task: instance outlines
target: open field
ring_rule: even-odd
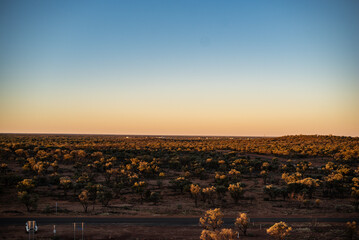
[[[220,208],[225,217],[235,218],[239,212],[247,213],[249,218],[277,217],[294,218],[354,218],[358,217],[359,185],[358,176],[359,138],[328,136],[290,136],[274,138],[135,136],[46,135],[0,135],[1,184],[0,207],[0,217],[22,216],[35,217],[57,216],[128,217],[201,217],[209,209]],[[157,227],[141,226],[129,226],[119,229],[107,225],[100,228],[89,225],[94,234],[92,239],[143,239],[168,239],[168,235],[176,239],[199,239],[202,227],[167,227],[161,230],[159,235],[153,235]],[[320,223],[321,227],[302,227],[296,223],[301,228],[309,228],[308,239],[345,236],[345,223]],[[248,239],[263,239],[266,231],[255,228]],[[2,226],[1,237],[5,237],[4,232],[18,232],[17,227],[8,227]],[[301,230],[293,228],[293,239]],[[105,229],[106,235],[99,234],[100,229]],[[171,231],[179,233],[172,236]]]

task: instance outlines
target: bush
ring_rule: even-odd
[[[286,236],[288,236],[292,230],[292,228],[288,226],[285,222],[278,222],[280,223],[276,223],[268,229],[267,229],[266,233],[280,240],[284,240]]]
[[[154,205],[158,205],[157,204],[159,201],[161,196],[160,195],[158,192],[151,192],[149,199],[150,201],[154,203]]]
[[[241,183],[239,182],[235,184],[230,184],[228,188],[228,190],[235,203],[237,204],[240,198],[242,198],[244,193],[244,190]]]

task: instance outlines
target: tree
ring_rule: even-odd
[[[36,194],[30,193],[26,191],[19,191],[18,193],[18,197],[21,202],[26,206],[28,212],[32,211],[37,209],[38,196]]]
[[[202,193],[204,194],[205,200],[209,200],[207,201],[213,205],[214,205],[214,198],[216,191],[216,187],[212,186],[211,187],[203,188]]]
[[[97,197],[98,199],[101,203],[103,207],[107,207],[108,206],[110,201],[112,200],[113,196],[111,189],[107,188],[109,187],[102,186],[99,191],[98,190]]]
[[[359,178],[354,177],[352,180],[353,182],[353,187],[351,188],[352,192],[351,190],[351,195],[353,198],[353,204],[355,208],[355,211],[358,211],[359,201]]]
[[[0,166],[0,172],[3,176],[4,175],[8,172],[9,172],[10,169],[9,168],[7,164],[5,163],[1,163]]]
[[[79,195],[78,197],[80,202],[84,209],[84,212],[87,213],[89,202],[88,192],[87,190],[83,190]]]
[[[220,228],[223,223],[223,215],[220,209],[216,207],[216,209],[206,211],[205,216],[199,219],[201,224],[204,229],[201,234],[200,239],[203,240],[234,240],[235,236],[235,232],[231,229],[220,229]]]
[[[235,224],[235,225],[239,230],[243,232],[243,233],[245,236],[249,225],[249,219],[246,213],[241,213],[241,211],[236,219]]]
[[[261,177],[262,175],[264,185],[266,185],[267,184],[268,172],[269,171],[263,170],[260,172]]]
[[[172,188],[175,189],[176,192],[178,188],[179,189],[181,193],[181,195],[184,191],[185,190],[189,190],[189,187],[191,183],[189,180],[184,177],[179,177],[174,180],[171,180],[170,183],[172,184]]]
[[[316,189],[319,185],[320,181],[317,179],[310,178],[310,177],[302,179],[302,173],[297,172],[291,175],[284,173],[282,175],[282,179],[287,183],[288,191],[291,192],[300,193],[298,192],[303,192],[307,193],[308,197],[311,199]]]
[[[32,192],[34,190],[35,186],[35,184],[33,180],[31,179],[23,179],[22,181],[18,182],[17,187],[19,190],[20,191]]]
[[[302,161],[298,163],[296,167],[296,171],[301,173],[304,177],[305,172],[312,166],[312,163],[307,161]]]
[[[242,188],[241,183],[237,182],[236,184],[230,184],[228,188],[229,192],[231,196],[234,200],[235,204],[237,204],[239,199],[243,196],[244,192],[243,187]]]
[[[327,193],[330,197],[334,197],[336,195],[342,195],[344,191],[343,185],[344,179],[343,173],[333,172],[332,173],[328,175],[325,179],[324,185],[327,189]]]
[[[81,190],[81,189],[85,188],[90,181],[90,179],[87,173],[85,172],[83,172],[82,175],[77,178],[74,185],[74,195],[76,195],[77,190]]]
[[[308,177],[304,179],[296,181],[296,183],[302,185],[304,189],[305,189],[308,196],[311,199],[317,187],[319,187],[319,180]]]
[[[228,180],[227,175],[220,173],[217,172],[215,175],[215,181],[216,185],[224,185],[228,186]]]
[[[223,223],[222,217],[223,219],[223,214],[220,209],[221,208],[217,208],[215,209],[211,209],[207,211],[206,210],[205,216],[200,218],[200,222],[203,227],[204,228],[208,230],[215,230],[219,228],[220,228]]]
[[[68,196],[67,195],[67,193],[73,186],[71,179],[68,177],[61,177],[60,179],[60,183],[59,187],[63,189],[64,193],[64,197]]]
[[[145,189],[147,185],[146,182],[142,181],[138,181],[140,182],[135,182],[133,186],[133,187],[135,190],[140,196],[141,204],[143,203],[144,193]]]
[[[355,221],[351,222],[348,222],[346,223],[347,231],[349,239],[353,239],[354,238],[357,231],[357,225]]]
[[[195,184],[191,184],[190,190],[191,194],[195,201],[195,206],[197,209],[198,202],[198,198],[200,195],[201,191],[201,187],[199,185]]]
[[[286,236],[288,236],[292,230],[292,228],[288,226],[285,222],[278,222],[280,223],[276,223],[268,229],[267,230],[267,234],[268,234],[275,238],[280,240],[284,240]]]
[[[235,169],[231,169],[228,173],[229,177],[232,182],[235,182],[240,181],[241,175],[241,173]]]
[[[98,198],[98,194],[100,190],[103,186],[100,184],[96,184],[91,182],[87,184],[86,189],[88,192],[88,199],[93,202],[92,203],[93,208],[91,209],[93,210],[95,209],[95,205],[96,201]]]
[[[267,162],[263,162],[261,169],[264,170],[268,170],[270,168],[270,164]]]
[[[278,188],[273,186],[274,185],[266,185],[264,188],[264,193],[268,195],[270,199],[270,200],[274,200],[278,195],[279,194],[279,190]]]
[[[57,172],[59,168],[58,162],[55,160],[54,162],[50,164],[53,169],[54,172]]]

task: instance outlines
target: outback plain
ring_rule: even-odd
[[[160,224],[87,224],[85,219],[85,239],[200,239],[210,239],[211,232],[223,233],[226,239],[266,239],[270,235],[267,230],[274,224],[259,218],[307,219],[306,222],[285,222],[287,229],[286,239],[312,239],[351,239],[356,237],[356,227],[341,221],[345,219],[358,219],[359,187],[359,170],[358,165],[359,139],[351,137],[304,135],[277,137],[196,137],[174,136],[112,136],[90,135],[36,135],[4,134],[0,136],[1,154],[1,180],[0,213],[2,218],[26,217],[39,219],[48,217],[63,218],[87,217],[94,218],[194,218],[197,224],[189,226],[174,225],[164,227]],[[52,232],[53,225],[49,221],[34,235],[39,239],[74,239],[73,223],[58,225],[56,237]],[[27,236],[23,226],[1,226],[1,239],[23,238]],[[319,219],[341,219],[332,222]],[[81,232],[77,229],[74,233],[81,237]],[[222,218],[229,219],[222,224]]]

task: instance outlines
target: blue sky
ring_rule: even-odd
[[[355,123],[359,121],[358,79],[359,75],[359,2],[332,0],[300,1],[262,1],[0,1],[0,116],[0,132],[51,132],[163,134],[256,135],[317,134],[359,135],[359,128]],[[73,121],[74,115],[88,124]],[[201,125],[208,118],[208,124]],[[89,118],[98,119],[92,122]]]

